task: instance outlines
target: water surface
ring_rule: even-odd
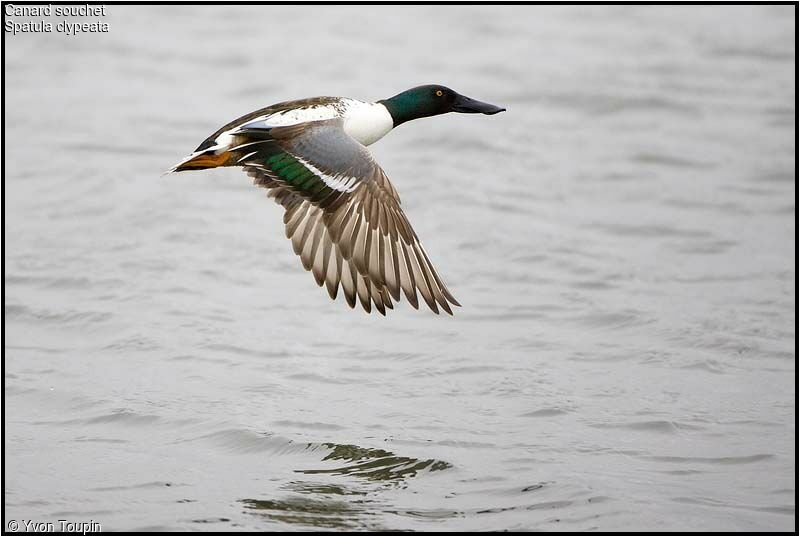
[[[791,6],[735,7],[534,7],[108,6],[109,34],[5,36],[5,515],[8,519],[99,521],[103,530],[544,530],[790,531],[794,526],[795,349],[794,10]],[[403,126],[371,148],[401,194],[404,208],[445,281],[464,306],[450,319],[401,304],[386,318],[351,310],[316,287],[284,238],[280,209],[236,169],[159,176],[222,124],[251,110],[290,98],[330,94],[373,100],[433,81],[509,109],[493,117],[454,114]]]

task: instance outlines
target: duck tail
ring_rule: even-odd
[[[219,153],[212,149],[206,149],[208,150],[198,151],[190,155],[180,162],[165,172],[164,175],[175,172],[194,170],[200,170],[214,168],[224,166],[229,163],[234,156],[232,152],[226,151]]]

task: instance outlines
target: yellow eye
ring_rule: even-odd
[[[436,90],[436,96],[441,97],[443,94],[442,90]]]

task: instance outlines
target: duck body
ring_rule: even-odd
[[[207,138],[194,153],[213,147],[221,150],[234,144],[231,133],[244,125],[262,128],[281,127],[316,121],[320,121],[340,118],[344,119],[343,127],[346,133],[365,146],[371,145],[390,132],[394,126],[392,118],[388,110],[383,104],[366,102],[346,97],[316,97],[280,103],[252,112],[229,123]]]
[[[406,121],[452,111],[493,114],[504,109],[461,96],[445,87],[432,85],[414,88],[389,99],[372,103],[344,97],[320,97],[282,102],[247,114],[225,125],[203,141],[194,152],[169,171],[176,172],[227,166],[240,166],[285,209],[286,234],[306,269],[312,272],[319,286],[325,285],[332,299],[336,299],[340,286],[349,305],[354,308],[357,299],[368,313],[374,308],[382,314],[404,295],[414,308],[418,307],[417,292],[432,311],[452,313],[452,306],[460,305],[443,284],[401,208],[397,191],[366,148]]]

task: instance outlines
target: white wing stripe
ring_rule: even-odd
[[[253,151],[244,156],[239,159],[238,158],[237,164],[247,160],[249,158],[255,154],[259,152],[257,151]]]
[[[339,174],[331,176],[323,172],[306,160],[293,154],[293,156],[313,173],[323,180],[329,188],[342,192],[352,192],[355,188],[355,184],[359,178],[346,176]]]

